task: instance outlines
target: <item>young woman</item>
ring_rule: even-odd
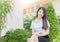
[[[40,7],[37,11],[37,14],[36,19],[32,21],[30,29],[31,27],[32,31],[32,35],[34,35],[38,36],[38,42],[49,42],[49,37],[48,36],[50,28],[50,26],[49,22],[47,18],[46,9],[44,7]]]

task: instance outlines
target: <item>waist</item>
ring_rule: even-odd
[[[47,32],[44,30],[34,30],[37,32],[41,34]]]
[[[49,36],[47,35],[45,36],[37,36],[40,37],[49,38]]]

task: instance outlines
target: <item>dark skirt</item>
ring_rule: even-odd
[[[49,42],[49,37],[47,36],[39,36],[38,39],[39,42]]]

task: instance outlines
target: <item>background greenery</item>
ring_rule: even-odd
[[[33,16],[30,20],[30,18],[26,16],[28,18],[24,19],[24,28],[30,30],[30,28],[31,22],[37,17]]]
[[[31,31],[30,31],[26,29],[15,29],[17,30],[12,30],[7,32],[5,36],[2,38],[4,38],[4,42],[27,42],[27,38],[32,36],[30,35],[32,34]]]
[[[58,41],[57,41],[59,32],[59,27],[60,29],[59,24],[55,11],[53,6],[52,3],[49,3],[46,8],[47,12],[48,18],[49,21],[51,26],[50,27],[50,35],[49,33],[50,41],[52,42],[60,42]]]
[[[3,42],[3,38],[1,38],[1,32],[3,28],[6,28],[5,24],[6,22],[6,17],[9,12],[10,14],[10,12],[12,9],[12,2],[9,1],[11,0],[0,0],[0,42]]]
[[[6,28],[5,24],[6,22],[6,17],[8,13],[12,10],[12,6],[11,3],[13,3],[8,0],[2,0],[4,1],[0,1],[0,34],[1,34],[1,30],[4,28]],[[1,38],[1,35],[0,36]]]

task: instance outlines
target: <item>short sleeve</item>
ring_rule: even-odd
[[[50,24],[48,20],[47,21],[48,26],[50,29]]]
[[[30,27],[31,30],[32,28],[33,30],[34,26],[33,20]]]

